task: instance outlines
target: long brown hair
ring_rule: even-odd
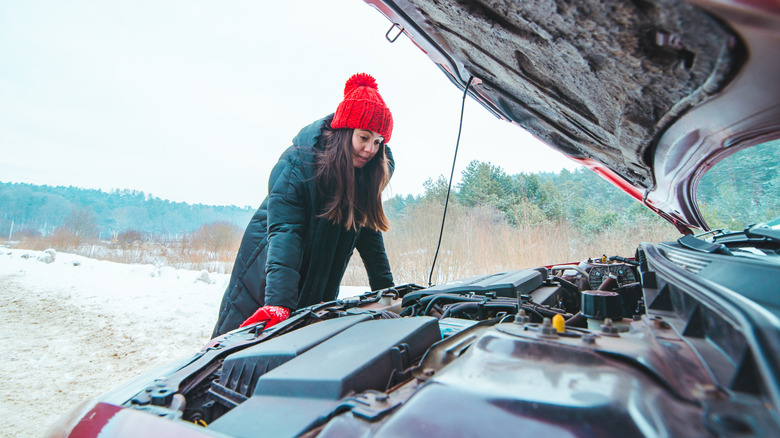
[[[318,189],[324,201],[323,211],[319,216],[353,230],[359,227],[366,227],[378,231],[388,231],[389,222],[384,212],[381,198],[382,192],[389,183],[390,174],[384,141],[374,158],[361,168],[355,168],[352,159],[352,129],[331,129],[329,119],[323,127],[320,139],[321,148],[316,156],[316,174]]]

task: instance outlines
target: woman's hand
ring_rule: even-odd
[[[239,327],[243,327],[262,322],[266,322],[265,329],[269,328],[272,326],[289,318],[290,314],[290,310],[287,308],[279,306],[263,306],[257,310],[254,314],[245,320]]]

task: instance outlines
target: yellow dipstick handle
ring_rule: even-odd
[[[557,314],[553,316],[552,320],[552,324],[554,328],[555,328],[557,332],[561,333],[565,332],[565,322],[563,316],[559,314]]]

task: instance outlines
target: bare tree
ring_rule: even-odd
[[[215,222],[203,225],[193,234],[193,243],[198,247],[203,248],[216,254],[220,254],[234,250],[241,236],[241,229],[229,222]]]
[[[89,240],[97,237],[98,233],[97,223],[93,211],[87,208],[73,208],[71,215],[64,225],[67,234],[71,237],[73,246],[77,248]]]

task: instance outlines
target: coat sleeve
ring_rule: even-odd
[[[300,161],[281,160],[272,171],[269,183],[268,208],[268,249],[266,267],[265,305],[280,306],[295,309],[298,301],[298,289],[303,250],[303,244],[306,222],[306,192],[301,173]]]
[[[381,232],[363,228],[360,233],[356,247],[365,266],[368,276],[371,290],[378,290],[394,286],[394,283]]]

